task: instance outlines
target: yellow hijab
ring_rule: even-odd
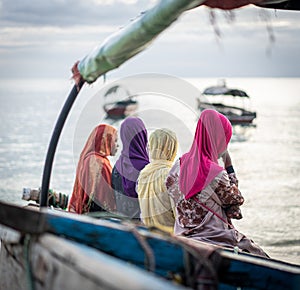
[[[177,138],[175,133],[168,129],[157,129],[150,135],[149,142],[149,150],[151,161],[140,173],[138,180],[138,185],[137,187],[139,202],[141,210],[141,218],[145,225],[155,227],[172,234],[175,220],[174,215],[174,205],[172,200],[168,195],[165,183],[167,175],[173,164],[177,152],[178,144]]]

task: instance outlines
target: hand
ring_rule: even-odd
[[[238,184],[239,182],[235,173],[234,172],[229,174],[228,174],[231,186],[232,185],[235,185],[238,189]]]
[[[203,4],[211,8],[217,8],[225,10],[228,10],[238,8],[251,4],[258,4],[264,1],[260,0],[208,0],[203,3]]]
[[[226,150],[222,156],[223,164],[224,162],[224,167],[226,168],[233,165],[232,164],[232,163],[230,155],[228,151]]]
[[[84,81],[78,69],[78,67],[79,61],[77,61],[73,66],[71,70],[73,75],[72,76],[72,77],[74,80],[77,87],[78,88],[79,88],[79,84]]]
[[[227,218],[233,219],[237,219],[238,220],[243,218],[241,210],[239,206],[237,205],[233,205],[229,206],[229,207],[225,209],[225,211]]]

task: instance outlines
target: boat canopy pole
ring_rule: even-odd
[[[42,181],[40,200],[40,208],[48,206],[48,198],[49,186],[53,162],[55,153],[59,139],[61,133],[66,119],[77,96],[85,81],[92,83],[99,77],[109,71],[119,66],[127,60],[147,48],[151,41],[174,22],[184,12],[200,5],[206,0],[161,0],[157,5],[144,13],[138,18],[122,29],[104,41],[102,45],[94,50],[81,61],[79,62],[78,67],[80,73],[84,80],[78,85],[74,85],[62,109],[53,132],[48,149],[44,166]]]
[[[42,182],[40,200],[40,207],[44,207],[48,206],[48,196],[50,179],[52,168],[55,153],[60,135],[69,112],[78,94],[84,83],[82,80],[78,85],[74,85],[62,109],[58,119],[51,138],[48,149],[45,162],[44,167]]]

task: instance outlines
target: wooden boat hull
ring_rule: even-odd
[[[59,240],[58,243],[65,243],[67,249],[72,242],[76,247],[76,251],[81,252],[82,256],[77,258],[78,264],[81,259],[89,259],[93,256],[101,264],[100,255],[106,255],[122,264],[130,265],[143,271],[147,271],[159,281],[163,278],[169,287],[174,286],[174,281],[181,283],[185,287],[196,288],[200,285],[210,285],[211,289],[235,289],[239,287],[250,289],[297,289],[300,284],[300,267],[298,266],[245,254],[235,254],[231,251],[183,238],[178,238],[157,232],[151,232],[146,228],[129,223],[114,219],[99,219],[54,211],[39,211],[14,206],[0,202],[0,232],[2,242],[1,257],[0,278],[13,284],[17,274],[12,275],[5,271],[5,265],[10,264],[14,272],[18,273],[27,270],[24,266],[18,269],[13,269],[20,265],[24,264],[24,249],[28,248],[31,255],[37,255],[34,249],[41,247],[41,241]],[[34,256],[30,256],[29,260],[32,265],[33,280],[35,284],[41,283],[38,271],[44,267],[50,269],[52,264],[61,263],[55,260],[72,261],[72,254],[61,251],[62,246],[57,246],[56,242],[48,242],[47,250],[53,261],[48,266],[48,259],[44,259],[43,267],[36,262]],[[119,280],[119,273],[123,267],[116,265],[112,268],[111,279]],[[6,233],[16,229],[18,237],[12,242]],[[91,255],[86,253],[87,249],[99,255]],[[26,240],[29,236],[30,247],[26,246]],[[51,285],[41,289],[54,289]],[[14,251],[10,251],[12,244],[16,247]],[[66,267],[73,267],[71,261]],[[89,275],[86,280],[93,280]],[[100,288],[85,288],[89,289],[102,289]],[[19,276],[23,277],[24,273]]]
[[[3,241],[0,256],[0,289],[20,290],[37,289],[63,289],[67,290],[82,289],[96,290],[101,289],[105,290],[128,289],[134,289],[138,290],[143,289],[163,289],[178,290],[187,288],[169,282],[159,278],[152,274],[118,259],[112,257],[85,245],[50,234],[44,234],[37,237],[31,237],[29,241],[17,239],[13,242]]]

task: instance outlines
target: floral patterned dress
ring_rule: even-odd
[[[183,236],[204,242],[224,247],[232,248],[237,247],[242,251],[266,257],[268,257],[266,253],[257,245],[251,240],[235,229],[231,222],[231,218],[242,218],[239,206],[243,204],[244,200],[238,189],[235,173],[227,174],[226,170],[221,171],[208,186],[192,198],[186,199],[179,189],[180,160],[178,160],[174,165],[168,175],[166,183],[168,192],[173,199],[176,205],[176,218],[174,228],[174,234]]]

